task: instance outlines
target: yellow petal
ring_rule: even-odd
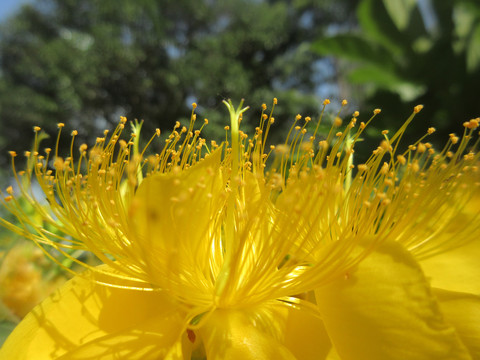
[[[342,360],[391,360],[472,359],[453,327],[444,320],[437,303],[420,268],[411,255],[398,243],[388,242],[372,253],[354,270],[324,287],[316,291],[316,298],[328,333]]]
[[[439,301],[440,307],[447,321],[453,325],[454,325],[465,346],[468,348],[471,354],[474,359],[480,359],[480,296],[465,293],[453,292],[437,289],[433,289],[435,295]]]
[[[432,287],[440,288],[446,290],[469,293],[480,295],[480,268],[479,264],[480,254],[480,241],[477,239],[465,245],[450,250],[429,258],[421,260],[420,263],[428,279],[430,279]]]
[[[224,183],[220,172],[221,148],[199,163],[185,170],[177,168],[166,174],[158,173],[144,179],[138,189],[130,209],[134,225],[132,247],[142,261],[139,265],[150,276],[149,280],[164,289],[170,289],[170,284],[181,282],[185,285],[178,289],[188,297],[209,292],[201,288],[210,285],[204,278],[210,275],[210,262],[212,232],[221,227],[215,223],[225,202]],[[194,284],[192,290],[185,289]],[[171,282],[172,276],[177,277]],[[198,275],[199,279],[191,277]]]
[[[277,339],[272,335],[255,326],[250,316],[246,311],[236,310],[228,310],[218,309],[210,316],[204,325],[199,329],[199,333],[203,340],[208,360],[222,360],[226,359],[233,360],[268,360],[272,359],[285,360],[296,360],[290,351]]]
[[[148,350],[165,355],[181,338],[183,331],[183,320],[176,306],[162,293],[139,291],[126,288],[116,288],[99,285],[93,281],[93,274],[89,272],[72,279],[29,313],[8,338],[0,351],[0,359],[32,360],[55,359],[63,358],[70,359],[110,359],[115,353],[124,354],[130,353],[127,359],[138,359],[143,358],[136,355]],[[108,355],[103,353],[102,346],[108,346],[109,350]],[[108,279],[110,283],[122,284],[120,280]],[[95,275],[97,279],[105,281],[105,275]],[[110,271],[104,265],[101,271]],[[146,350],[148,344],[150,348]]]
[[[300,360],[314,360],[325,359],[331,348],[331,344],[322,321],[311,312],[300,309],[289,307],[286,321],[285,332],[285,345],[296,358]]]

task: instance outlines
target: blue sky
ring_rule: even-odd
[[[30,0],[0,0],[0,21],[2,21],[7,17],[14,14],[20,7],[22,4],[27,3],[32,1]]]

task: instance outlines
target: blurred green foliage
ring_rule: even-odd
[[[364,92],[361,98],[361,110],[370,111],[375,107],[382,107],[382,113],[374,123],[376,129],[397,129],[415,105],[422,103],[425,107],[419,119],[412,124],[406,134],[407,139],[411,141],[426,131],[429,126],[435,126],[439,133],[434,137],[444,144],[448,133],[462,131],[461,123],[480,115],[480,106],[478,98],[478,87],[480,83],[480,2],[476,0],[362,0],[357,9],[359,29],[325,38],[320,38],[312,47],[318,54],[338,57],[344,61],[344,67],[349,69],[346,75],[349,82],[356,85],[361,84]]]
[[[56,134],[56,123],[63,122],[79,131],[78,146],[90,135],[90,143],[109,124],[117,122],[120,115],[145,120],[144,135],[158,127],[167,132],[176,120],[189,119],[191,101],[197,101],[199,118],[208,117],[209,122],[204,134],[210,138],[223,138],[226,115],[221,102],[224,98],[244,99],[252,108],[248,116],[257,122],[262,102],[270,104],[274,96],[280,100],[275,116],[278,124],[291,120],[298,113],[314,116],[318,114],[320,102],[313,94],[318,80],[313,76],[316,56],[310,49],[311,42],[322,35],[331,24],[353,20],[355,2],[300,0],[281,1],[233,0],[218,2],[203,0],[138,0],[37,0],[4,23],[0,30],[0,120],[3,128],[0,134],[1,166],[9,159],[4,150],[15,150],[20,153],[30,146],[33,125],[40,125],[47,133]],[[68,148],[70,139],[66,136],[61,146]]]

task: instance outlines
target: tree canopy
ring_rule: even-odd
[[[480,115],[480,108],[478,100],[478,85],[480,81],[480,3],[475,0],[418,1],[414,0],[361,0],[357,8],[357,17],[359,24],[357,31],[341,32],[333,36],[317,39],[312,48],[320,54],[337,57],[343,60],[343,65],[347,70],[347,81],[351,84],[362,85],[363,90],[360,102],[363,109],[382,108],[382,116],[375,120],[376,129],[397,128],[415,105],[421,104],[425,106],[421,118],[426,120],[413,122],[406,135],[410,139],[418,138],[418,133],[425,132],[428,127],[434,125],[440,133],[436,138],[442,141],[447,138],[449,133],[461,131],[461,124]],[[428,4],[431,8],[423,8]]]
[[[198,116],[208,116],[210,123],[206,130],[207,135],[213,138],[223,135],[225,111],[220,104],[224,98],[243,99],[255,109],[277,97],[280,103],[275,116],[280,124],[298,113],[315,116],[321,103],[313,93],[319,81],[315,66],[317,57],[310,49],[311,42],[320,36],[333,24],[352,19],[354,3],[345,2],[297,0],[283,1],[230,0],[222,2],[181,0],[172,1],[138,0],[38,0],[31,5],[23,6],[20,12],[3,24],[0,39],[0,120],[4,126],[0,136],[0,148],[23,151],[33,136],[32,126],[37,124],[53,135],[56,131],[56,123],[63,122],[79,131],[79,142],[110,123],[115,123],[120,115],[145,120],[144,131],[152,131],[157,127],[164,129],[172,127],[174,122],[188,116],[191,102],[198,101]]]

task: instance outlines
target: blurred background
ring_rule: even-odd
[[[462,132],[462,122],[480,116],[480,0],[225,0],[2,0],[0,8],[0,186],[6,186],[11,180],[9,149],[21,154],[32,146],[34,124],[53,136],[44,145],[54,146],[57,123],[64,122],[68,130],[78,129],[78,145],[84,142],[91,144],[104,128],[112,128],[122,116],[144,120],[143,134],[147,139],[156,127],[168,133],[177,120],[188,124],[192,102],[198,102],[197,117],[210,119],[203,135],[208,139],[221,140],[225,136],[224,127],[229,121],[222,100],[230,98],[236,103],[243,97],[251,109],[245,116],[244,127],[247,133],[257,124],[262,103],[271,104],[273,97],[278,98],[271,142],[278,142],[292,123],[296,113],[317,118],[324,98],[329,98],[333,101],[326,121],[335,114],[343,97],[350,101],[342,116],[348,119],[355,109],[360,111],[360,121],[366,121],[375,107],[383,110],[365,135],[364,144],[377,144],[382,129],[397,130],[411,112],[414,105],[423,104],[425,108],[406,133],[406,143],[421,136],[431,125],[437,128],[434,145],[440,147],[452,132]],[[12,235],[1,229],[0,239],[2,262],[0,269],[0,337],[7,333],[28,310],[64,278],[58,269],[44,261],[44,255],[28,245],[13,247]],[[69,151],[70,138],[66,135],[60,144],[60,153]]]

